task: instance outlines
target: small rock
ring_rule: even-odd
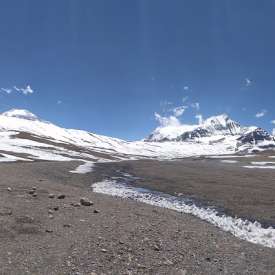
[[[51,209],[48,209],[48,214],[53,214],[55,212]]]
[[[35,193],[35,190],[30,190],[28,193],[32,195]]]
[[[9,187],[8,186],[7,191],[11,192],[13,190],[11,189],[13,188]]]
[[[105,249],[101,249],[101,252],[106,253],[108,251]]]
[[[54,217],[54,216],[50,214],[49,217],[51,219],[55,218]]]
[[[53,233],[53,230],[49,229],[46,229],[45,232],[48,233]]]
[[[55,211],[58,211],[60,209],[58,208],[60,207],[57,206],[53,207],[54,212]]]
[[[211,262],[211,258],[209,257],[205,258],[206,261]]]
[[[93,202],[88,200],[87,198],[81,198],[80,200],[80,204],[84,206],[92,206],[93,204]]]
[[[80,207],[82,205],[79,203],[72,203],[70,204],[74,207]]]
[[[65,199],[66,196],[63,194],[61,194],[57,196],[57,199]]]
[[[96,213],[100,213],[100,211],[96,209],[92,212]]]
[[[153,247],[155,251],[160,251],[160,247],[158,245],[154,245]]]
[[[66,228],[70,228],[72,226],[69,224],[64,224],[63,227]]]
[[[32,194],[32,197],[37,197],[37,193],[33,193],[35,194]]]
[[[32,189],[33,190],[37,190],[37,187],[33,186]]]
[[[173,262],[169,260],[167,260],[163,263],[166,265],[173,265]]]
[[[52,198],[51,199],[55,197],[55,195],[54,194],[50,194],[49,193],[48,198]]]

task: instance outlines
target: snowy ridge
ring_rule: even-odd
[[[237,152],[246,152],[250,153],[256,151],[264,150],[275,146],[274,138],[265,131],[256,127],[242,127],[236,122],[232,120],[226,115],[222,115],[206,119],[202,125],[186,125],[158,127],[153,133],[147,141],[139,141],[129,142],[119,139],[96,134],[81,130],[67,129],[58,126],[46,121],[42,120],[27,110],[18,110],[14,109],[0,115],[0,133],[1,149],[4,154],[24,154],[24,156],[15,155],[15,157],[20,157],[32,160],[37,159],[66,161],[75,159],[95,162],[99,160],[116,160],[146,158],[168,159],[207,155],[219,155],[234,154]]]
[[[160,193],[152,193],[145,189],[132,187],[113,181],[102,181],[104,182],[99,182],[92,185],[93,191],[95,192],[123,198],[133,199],[140,202],[181,212],[193,215],[212,224],[225,231],[228,232],[241,239],[253,243],[262,245],[271,248],[275,248],[275,228],[263,228],[260,223],[256,222],[253,223],[249,221],[224,215],[220,216],[216,210],[208,208],[201,208],[193,204],[187,204],[181,198],[180,200],[176,197]]]

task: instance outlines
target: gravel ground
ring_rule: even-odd
[[[270,161],[275,160],[262,155],[251,158],[230,158],[229,160],[235,160],[239,162],[235,163],[225,163],[221,162],[222,159],[194,158],[190,158],[172,161],[141,160],[135,161],[126,161],[114,163],[103,163],[97,165],[94,174],[100,178],[101,175],[112,177],[114,175],[121,176],[125,173],[140,178],[133,183],[138,186],[174,195],[180,195],[191,198],[206,205],[215,206],[228,215],[232,216],[236,216],[253,221],[258,220],[264,227],[275,226],[275,169],[246,169],[241,166],[249,165],[251,162]]]
[[[0,274],[79,274],[180,274],[275,274],[275,250],[266,248],[240,240],[192,216],[127,200],[120,199],[93,193],[88,186],[99,178],[98,172],[84,175],[72,174],[68,172],[77,166],[77,162],[35,162],[33,163],[12,163],[0,165]],[[78,205],[81,197],[93,202],[91,206]],[[57,199],[58,195],[66,195],[63,199]]]

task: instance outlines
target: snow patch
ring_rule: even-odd
[[[85,162],[85,163],[78,166],[75,170],[74,170],[69,171],[72,173],[81,174],[85,174],[91,172],[93,169],[94,163],[92,162]]]
[[[222,163],[226,163],[230,164],[234,163],[238,163],[240,161],[234,160],[221,160]]]
[[[266,247],[275,248],[275,229],[271,227],[267,228],[263,228],[259,222],[255,222],[253,223],[249,221],[224,215],[220,216],[216,210],[208,208],[207,209],[199,207],[193,204],[187,204],[185,200],[174,196],[168,195],[158,192],[153,193],[145,189],[132,187],[112,181],[104,181],[93,184],[92,187],[94,192],[115,196],[123,198],[133,199],[137,201],[156,206],[171,209],[180,212],[191,214],[214,225],[223,230],[230,233],[243,240],[253,243],[262,245]]]
[[[275,169],[275,166],[270,166],[256,165],[253,165],[249,166],[243,166],[243,168],[256,169]]]

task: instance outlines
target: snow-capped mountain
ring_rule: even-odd
[[[128,142],[120,139],[94,134],[86,131],[63,128],[41,119],[27,110],[20,110],[14,109],[0,115],[0,161],[13,161],[18,160],[25,161],[29,161],[37,159],[66,161],[67,160],[82,160],[88,162],[121,160],[126,159],[149,158],[178,158],[203,155],[209,155],[230,154],[245,150],[248,151],[265,149],[274,146],[274,137],[270,135],[262,129],[255,127],[244,127],[232,120],[226,115],[222,115],[210,118],[206,120],[200,125],[186,125],[159,127],[151,134],[147,140],[142,141]]]
[[[249,145],[254,145],[258,144],[262,142],[274,142],[274,137],[269,134],[263,129],[255,127],[242,127],[238,122],[231,120],[227,114],[221,114],[223,115],[214,116],[207,119],[200,125],[186,125],[172,126],[158,127],[145,141],[152,142],[182,141],[189,142],[198,142],[202,143],[206,142],[217,141],[227,139],[236,139],[238,147],[246,144]]]
[[[189,125],[171,126],[159,127],[148,137],[147,141],[184,141],[197,139],[205,137],[217,136],[222,135],[222,136],[233,135],[239,135],[246,131],[247,129],[240,126],[240,124],[230,119],[227,114],[221,114],[223,115],[214,116],[207,119],[200,125]]]

